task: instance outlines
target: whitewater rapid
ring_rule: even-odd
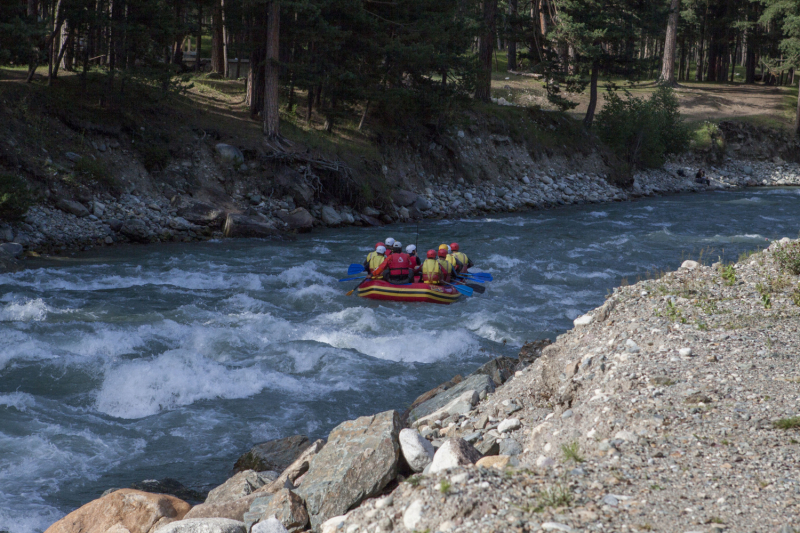
[[[743,251],[767,245],[767,239],[796,236],[800,225],[797,189],[766,189],[684,196],[462,220],[421,223],[418,244],[421,251],[457,240],[479,269],[495,275],[485,294],[447,306],[371,302],[344,294],[358,282],[337,283],[352,262],[360,262],[375,242],[391,236],[407,244],[416,240],[417,225],[319,231],[290,242],[250,240],[108,248],[55,260],[39,260],[33,269],[0,276],[0,529],[15,533],[42,532],[50,523],[109,489],[150,478],[172,477],[197,490],[207,490],[227,479],[235,459],[255,442],[301,433],[320,438],[341,421],[387,409],[404,409],[419,394],[498,355],[515,356],[523,342],[554,336],[570,327],[572,319],[601,304],[608,291],[623,280],[677,267],[686,257],[734,260]]]

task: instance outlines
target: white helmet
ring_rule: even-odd
[[[416,246],[412,244],[411,244],[406,247],[406,253],[410,254],[409,255],[413,254],[416,250]]]
[[[376,253],[381,254],[385,254],[386,250],[386,247],[382,246],[378,246],[376,249]]]
[[[402,250],[402,243],[398,241],[395,241],[392,247],[394,251],[395,250]]]
[[[451,254],[452,252],[451,248],[448,244],[447,246],[448,254]]]
[[[384,241],[386,247],[392,247],[396,240],[390,237]]]

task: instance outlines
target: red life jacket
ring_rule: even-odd
[[[409,276],[409,269],[413,267],[410,256],[406,253],[393,253],[389,258],[389,263],[388,267],[390,276],[405,277]]]

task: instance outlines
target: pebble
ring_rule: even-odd
[[[504,433],[515,430],[521,427],[521,423],[519,419],[515,418],[509,418],[500,423],[497,429],[500,433]]]
[[[413,531],[422,519],[423,500],[417,499],[407,507],[403,514],[403,524],[409,531]]]

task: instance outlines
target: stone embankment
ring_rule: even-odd
[[[189,511],[171,500],[160,515],[146,514],[147,522],[128,531],[175,533],[261,533],[311,530],[324,533],[427,532],[651,531],[716,533],[726,531],[791,533],[800,520],[800,374],[795,359],[800,350],[800,241],[783,240],[734,264],[706,266],[687,260],[678,271],[615,290],[601,307],[575,320],[575,327],[553,342],[539,341],[524,346],[517,359],[499,357],[465,378],[459,376],[419,397],[405,414],[390,411],[341,423],[324,442],[295,437],[258,445],[240,458],[237,467],[276,468],[282,472],[242,470]],[[48,532],[71,533],[100,507],[110,516],[123,518],[128,499],[143,500],[145,494],[129,490],[121,497],[115,491],[79,509],[52,526]]]
[[[613,186],[599,174],[576,170],[562,161],[555,160],[534,168],[531,162],[518,168],[519,176],[469,185],[461,178],[438,182],[415,192],[397,188],[384,212],[368,207],[360,211],[341,205],[327,205],[314,201],[313,194],[300,188],[293,196],[288,194],[281,198],[267,198],[258,193],[236,193],[221,205],[180,194],[168,198],[152,189],[147,193],[103,194],[86,201],[59,199],[54,204],[33,206],[21,224],[0,224],[0,241],[17,243],[22,246],[0,250],[0,257],[9,260],[25,251],[52,252],[129,242],[188,242],[216,237],[270,237],[292,232],[304,232],[318,226],[372,226],[420,218],[465,217],[576,204],[630,200],[637,197],[712,189],[729,189],[751,186],[800,185],[800,166],[777,161],[752,163],[729,160],[724,166],[706,168],[710,186],[700,185],[693,181],[699,165],[688,158],[667,164],[664,169],[638,173],[630,190]]]

